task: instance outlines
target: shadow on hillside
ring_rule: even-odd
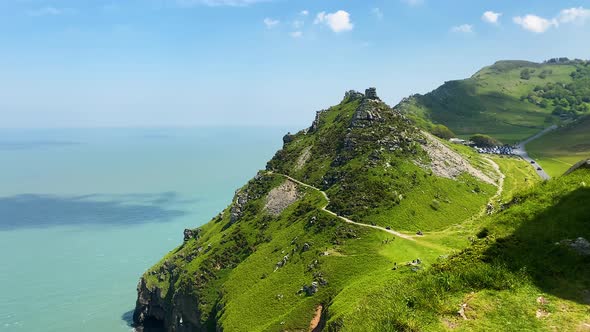
[[[43,228],[61,225],[97,225],[126,226],[156,222],[167,222],[184,215],[185,211],[169,208],[170,204],[183,204],[187,202],[180,200],[177,194],[173,192],[152,194],[138,194],[107,196],[102,195],[66,196],[26,194],[7,197],[0,197],[0,231],[27,228]]]
[[[537,286],[545,292],[566,299],[581,303],[590,304],[590,255],[585,256],[572,249],[566,244],[555,244],[561,241],[569,239],[574,240],[580,237],[590,240],[590,188],[580,188],[554,202],[551,207],[539,212],[531,219],[523,221],[513,234],[505,238],[498,239],[496,243],[485,252],[486,257],[496,264],[504,265],[516,273],[525,272]],[[532,204],[525,203],[520,208],[528,207],[533,208]],[[518,218],[518,211],[513,211],[512,215]]]

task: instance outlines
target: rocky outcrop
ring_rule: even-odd
[[[365,90],[365,98],[373,100],[380,100],[380,99],[377,95],[376,88],[372,87]]]
[[[438,176],[452,179],[456,179],[460,174],[467,173],[483,181],[493,185],[497,185],[495,181],[486,174],[474,167],[458,153],[449,148],[439,141],[433,136],[423,131],[423,133],[425,140],[420,142],[423,148],[427,153],[431,160],[429,165],[420,165],[420,166],[431,169],[434,174]]]
[[[150,289],[144,277],[141,279],[137,287],[138,297],[135,310],[133,316],[134,327],[137,332],[184,332],[207,331],[204,327],[200,325],[199,311],[197,309],[198,303],[195,297],[188,294],[175,293],[162,297],[163,291],[159,288],[155,287]]]
[[[185,229],[183,233],[184,237],[184,242],[188,241],[192,239],[198,239],[201,232],[201,230],[199,229]]]
[[[287,134],[283,136],[283,143],[286,144],[287,144],[293,141],[294,137],[294,134],[293,136],[290,132],[288,133]]]
[[[309,128],[309,132],[313,132],[317,130],[319,127],[321,116],[321,114],[325,111],[317,111],[313,122],[312,123],[311,127]]]
[[[230,211],[230,225],[235,223],[236,222],[242,217],[244,208],[248,201],[248,194],[246,191],[238,190],[235,195],[233,204],[232,205]]]
[[[344,101],[352,101],[361,99],[365,97],[366,96],[362,93],[354,90],[350,90],[346,92],[344,97]]]
[[[318,292],[319,287],[319,283],[315,281],[308,285],[304,285],[299,291],[299,293],[302,293],[308,296],[311,296]]]
[[[359,106],[355,112],[352,119],[351,127],[365,127],[370,126],[372,122],[379,121],[383,120],[380,107],[384,105],[377,100],[369,99],[364,99]]]

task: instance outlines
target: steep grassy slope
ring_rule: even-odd
[[[572,247],[572,241],[580,237],[590,239],[590,211],[583,202],[590,202],[590,169],[580,169],[562,178],[539,184],[513,197],[504,210],[483,220],[480,231],[470,247],[447,258],[442,258],[427,271],[418,274],[408,267],[401,271],[399,278],[392,278],[379,287],[375,287],[362,298],[355,298],[355,305],[346,313],[329,321],[328,327],[344,331],[441,331],[446,330],[469,331],[477,330],[486,331],[585,331],[590,325],[590,248]],[[340,302],[338,297],[333,301]]]
[[[432,172],[418,165],[430,163],[429,155],[422,150],[420,142],[425,142],[418,130],[404,117],[395,112],[390,112],[384,103],[375,104],[382,109],[374,112],[382,114],[383,118],[371,121],[355,120],[355,116],[363,115],[364,101],[351,94],[342,104],[320,113],[309,133],[304,131],[288,137],[288,143],[268,164],[270,168],[326,190],[331,199],[330,208],[338,213],[366,223],[374,223],[396,229],[410,231],[439,229],[471,216],[496,191],[493,186],[482,182],[470,175],[465,174],[458,180],[435,176]],[[302,157],[307,161],[302,163]]]
[[[523,61],[499,61],[493,65],[484,68],[468,79],[448,82],[426,95],[415,95],[403,101],[396,107],[426,127],[431,126],[431,122],[445,125],[459,135],[465,137],[478,133],[487,134],[500,140],[504,143],[514,143],[530,136],[554,123],[558,122],[565,116],[574,116],[587,113],[590,100],[587,93],[590,88],[590,76],[588,72],[588,62],[580,61],[555,62],[542,64]]]
[[[357,288],[367,290],[396,276],[395,264],[422,258],[418,268],[429,266],[437,257],[467,245],[466,237],[458,240],[446,235],[435,235],[428,232],[458,224],[478,214],[497,190],[492,177],[496,175],[489,163],[477,155],[469,155],[470,163],[459,154],[421,132],[406,118],[378,100],[367,98],[359,92],[349,92],[339,105],[318,113],[316,120],[310,128],[284,138],[285,145],[268,164],[267,171],[262,171],[244,187],[237,191],[232,205],[206,225],[198,229],[185,231],[185,242],[144,274],[138,287],[139,292],[134,321],[141,327],[172,331],[306,331],[319,309],[323,324],[329,317],[344,314],[350,307],[331,300],[338,297],[355,296],[349,290]],[[426,236],[409,239],[398,238],[385,231],[352,225],[322,209],[328,202],[319,190],[293,183],[284,174],[323,190],[330,198],[328,209],[361,223],[372,223],[414,233],[423,230]],[[440,157],[456,163],[448,166],[455,172],[441,173],[445,162]]]
[[[528,144],[526,148],[532,158],[536,159],[550,176],[558,176],[564,173],[570,167],[580,160],[586,158],[590,157],[590,115],[580,120],[562,127]]]

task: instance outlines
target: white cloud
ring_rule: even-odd
[[[273,19],[269,18],[265,18],[263,21],[263,22],[268,29],[270,29],[274,27],[280,23],[280,21],[278,20]]]
[[[300,13],[300,15],[304,16],[308,16],[309,15],[309,11],[307,10],[302,10]]]
[[[583,24],[586,20],[590,19],[590,10],[582,7],[575,8],[571,8],[562,10],[558,16],[557,21],[561,23],[572,23]]]
[[[301,31],[294,31],[290,33],[290,36],[293,38],[302,38],[303,34]]]
[[[30,11],[27,13],[31,16],[54,16],[72,14],[76,12],[74,9],[68,8],[67,8],[46,7],[35,10]]]
[[[472,33],[473,31],[473,26],[469,24],[463,24],[461,25],[452,27],[451,30],[452,32],[463,33]]]
[[[403,0],[401,1],[407,4],[407,5],[414,6],[420,5],[424,3],[424,0]]]
[[[303,27],[305,23],[304,21],[300,20],[296,20],[292,22],[292,24],[295,29],[299,29]]]
[[[243,7],[259,3],[274,1],[272,0],[176,0],[176,3],[181,6],[189,7],[192,6],[203,5],[213,7],[224,6],[239,7]]]
[[[339,32],[348,31],[352,30],[354,26],[350,19],[350,14],[343,10],[339,10],[333,13],[329,13],[321,12],[317,14],[314,24],[324,24],[328,26],[332,30],[337,33]]]
[[[537,33],[542,33],[554,27],[557,28],[562,24],[576,24],[580,25],[583,24],[590,19],[590,10],[583,7],[572,7],[574,8],[563,9],[555,18],[551,19],[544,18],[536,15],[530,14],[523,16],[518,16],[513,18],[513,22],[521,26],[525,29]]]
[[[499,13],[491,11],[485,11],[482,16],[482,20],[489,23],[496,24],[498,23],[499,19],[502,15],[502,13]]]
[[[518,16],[513,18],[513,22],[521,26],[526,30],[537,33],[542,33],[546,31],[552,27],[558,27],[558,22],[554,19],[550,20],[536,15],[529,14],[522,17]]]
[[[372,14],[380,20],[383,19],[384,15],[380,8],[379,8],[376,7],[371,10]]]

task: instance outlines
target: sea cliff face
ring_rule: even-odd
[[[135,310],[133,316],[134,323],[138,332],[162,332],[166,331],[175,332],[184,332],[205,331],[200,323],[199,313],[196,309],[198,300],[189,294],[175,293],[172,298],[162,297],[162,290],[157,287],[151,289],[147,287],[146,280],[142,277],[137,287],[138,297]]]

